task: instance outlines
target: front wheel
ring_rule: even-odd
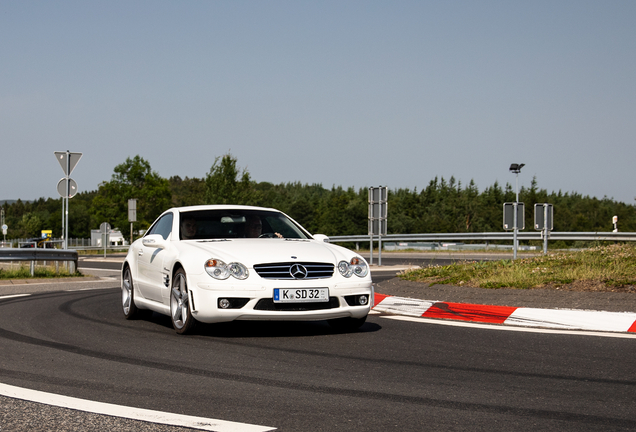
[[[172,323],[174,328],[178,334],[185,334],[189,332],[193,329],[196,322],[191,313],[189,305],[189,295],[187,285],[186,274],[183,269],[178,269],[174,276],[172,285],[170,301],[170,306]]]
[[[354,318],[350,317],[328,320],[329,325],[334,329],[341,332],[345,332],[352,331],[356,330],[364,324],[368,316],[365,316],[361,318]]]
[[[134,302],[135,290],[132,275],[130,269],[127,265],[122,276],[121,288],[122,290],[122,310],[126,319],[130,320],[141,317],[146,310],[142,310],[137,307]]]

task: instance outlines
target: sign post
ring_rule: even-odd
[[[109,242],[109,235],[111,228],[110,224],[106,222],[103,222],[100,226],[100,231],[102,239],[102,243],[104,248],[104,258],[106,258],[107,247]]]
[[[370,259],[369,264],[373,265],[373,236],[377,234],[378,238],[379,249],[378,256],[378,265],[381,265],[382,235],[383,236],[387,234],[387,210],[388,188],[380,186],[381,187],[369,187],[369,194],[368,230],[370,237]]]
[[[503,204],[503,224],[504,230],[514,230],[513,243],[513,259],[516,259],[518,246],[517,241],[517,230],[525,230],[525,206],[523,202],[508,202]]]
[[[67,150],[66,152],[54,152],[56,158],[60,164],[65,175],[58,183],[57,188],[58,192],[63,199],[62,231],[64,240],[63,247],[64,249],[68,249],[68,235],[69,231],[68,226],[68,211],[69,207],[68,203],[68,199],[73,197],[77,192],[77,184],[74,180],[70,178],[70,175],[82,156],[82,153],[73,153]]]
[[[132,245],[133,241],[133,222],[137,222],[136,213],[136,205],[137,199],[129,199],[128,202],[128,219],[130,223],[130,245]]]
[[[544,243],[543,248],[545,256],[547,253],[549,233],[553,230],[553,205],[546,203],[538,203],[534,205],[535,230],[541,230]]]
[[[1,208],[0,211],[0,222],[2,226],[1,226],[4,238],[3,242],[3,246],[4,248],[4,243],[6,243],[6,236],[8,228],[8,227],[5,223],[5,215],[4,208]]]

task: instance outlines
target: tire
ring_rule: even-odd
[[[329,325],[335,330],[342,332],[354,331],[361,327],[365,322],[368,316],[365,316],[361,318],[354,318],[350,317],[328,320]]]
[[[170,297],[170,306],[171,318],[174,329],[179,334],[187,334],[194,328],[196,321],[192,315],[189,305],[190,304],[187,283],[186,274],[183,269],[178,269],[174,275],[173,280]]]
[[[142,317],[150,311],[139,309],[134,302],[135,294],[135,290],[132,275],[129,266],[126,266],[123,273],[121,282],[122,296],[122,310],[126,319],[130,320]]]

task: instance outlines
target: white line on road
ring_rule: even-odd
[[[221,432],[260,432],[276,430],[275,428],[221,420],[170,413],[98,402],[27,389],[0,383],[0,395],[24,400],[93,413],[118,417],[154,423],[193,428],[194,429]]]
[[[79,269],[80,270],[100,271],[111,272],[115,272],[119,273],[120,271],[120,269],[114,269],[96,268],[86,267],[80,266]]]
[[[29,296],[32,294],[15,294],[17,295],[12,295],[0,296],[0,299],[4,299],[11,298],[20,297]]]

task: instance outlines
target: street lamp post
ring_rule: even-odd
[[[526,164],[514,164],[514,163],[510,165],[509,170],[516,174],[516,198],[515,202],[513,206],[514,221],[513,234],[513,259],[517,258],[518,241],[517,237],[518,233],[518,211],[517,213],[519,198],[518,179],[518,175],[522,167]]]

